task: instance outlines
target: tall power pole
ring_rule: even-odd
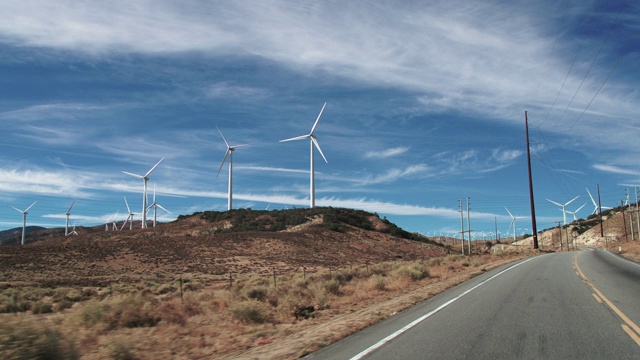
[[[470,197],[467,197],[467,220],[469,236],[468,239],[468,250],[469,256],[471,253],[471,235],[470,216]]]
[[[464,255],[464,239],[465,241],[464,232],[464,214],[462,210],[462,199],[459,199],[459,211],[461,215],[461,245],[462,255]]]
[[[530,196],[531,218],[532,222],[533,242],[533,248],[538,250],[538,236],[537,231],[535,210],[533,186],[531,164],[530,150],[529,135],[528,122],[527,111],[525,111],[525,120],[526,136],[527,158],[528,170],[529,190]]]
[[[599,184],[597,184],[598,200],[598,213],[600,225],[600,236],[603,237],[604,237],[603,226],[602,216],[601,201],[600,193]],[[605,245],[606,243],[606,238],[605,240]]]

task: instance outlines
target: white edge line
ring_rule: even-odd
[[[414,327],[421,322],[425,320],[464,296],[493,279],[504,273],[537,257],[532,257],[505,269],[478,284],[467,290],[436,308],[428,313],[420,317],[398,330],[351,358],[349,360],[358,360],[376,350],[403,333]]]
[[[634,261],[624,257],[619,254],[613,252],[608,250],[604,250],[604,252],[626,263],[628,263],[636,266],[640,266],[637,262]]]

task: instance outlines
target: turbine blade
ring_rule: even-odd
[[[21,213],[25,213],[23,211],[13,206],[11,206],[12,208]]]
[[[325,108],[326,106],[326,102],[325,102],[314,124],[311,130],[310,135],[314,133],[316,127]]]
[[[561,204],[551,200],[547,199],[546,200],[558,206],[562,207],[565,206]]]
[[[172,213],[169,211],[159,204],[156,204],[156,206],[165,211],[168,213]]]
[[[75,198],[67,212],[67,214],[69,214],[76,201],[76,200]]]
[[[124,197],[124,199],[129,215],[131,212],[131,211],[128,204],[126,197]]]
[[[594,206],[597,206],[597,204],[594,199],[591,193],[589,191],[587,187],[586,190]]]
[[[304,135],[291,138],[282,140],[278,141],[280,142],[285,142],[289,141],[302,140],[307,138],[310,137],[310,134],[306,134],[308,135]]]
[[[144,179],[144,176],[128,172],[124,171],[122,171],[123,173],[140,179]]]
[[[37,203],[37,201],[34,202],[34,203],[30,205],[27,209],[24,210],[25,213]]]
[[[228,148],[227,151],[226,151],[223,159],[220,166],[218,171],[216,175],[216,177],[218,176],[225,162],[228,155],[229,155],[230,151]]]
[[[315,137],[312,136],[311,139],[313,143],[318,150],[325,161],[327,164],[328,162],[321,149],[318,142]]]
[[[575,211],[576,213],[580,211],[583,207],[587,205],[586,203],[581,206]]]
[[[505,207],[505,209],[513,220],[514,217],[510,211],[509,212],[508,208]]]
[[[579,195],[577,196],[565,204],[563,205],[566,206],[568,205],[577,199],[578,197],[579,199]]]
[[[144,178],[148,177],[153,170],[164,160],[164,157],[163,157],[145,174]]]
[[[216,125],[216,128],[220,134],[228,149],[230,147],[228,142],[226,140],[219,128]]]

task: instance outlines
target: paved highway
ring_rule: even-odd
[[[584,249],[580,251],[541,255],[492,270],[437,296],[306,357],[310,360],[325,359],[640,359],[640,286],[640,265],[601,250]]]

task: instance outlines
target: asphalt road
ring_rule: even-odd
[[[584,249],[580,251],[542,255],[492,270],[435,297],[310,355],[305,359],[560,359],[640,359],[640,315],[640,265],[601,250]]]

